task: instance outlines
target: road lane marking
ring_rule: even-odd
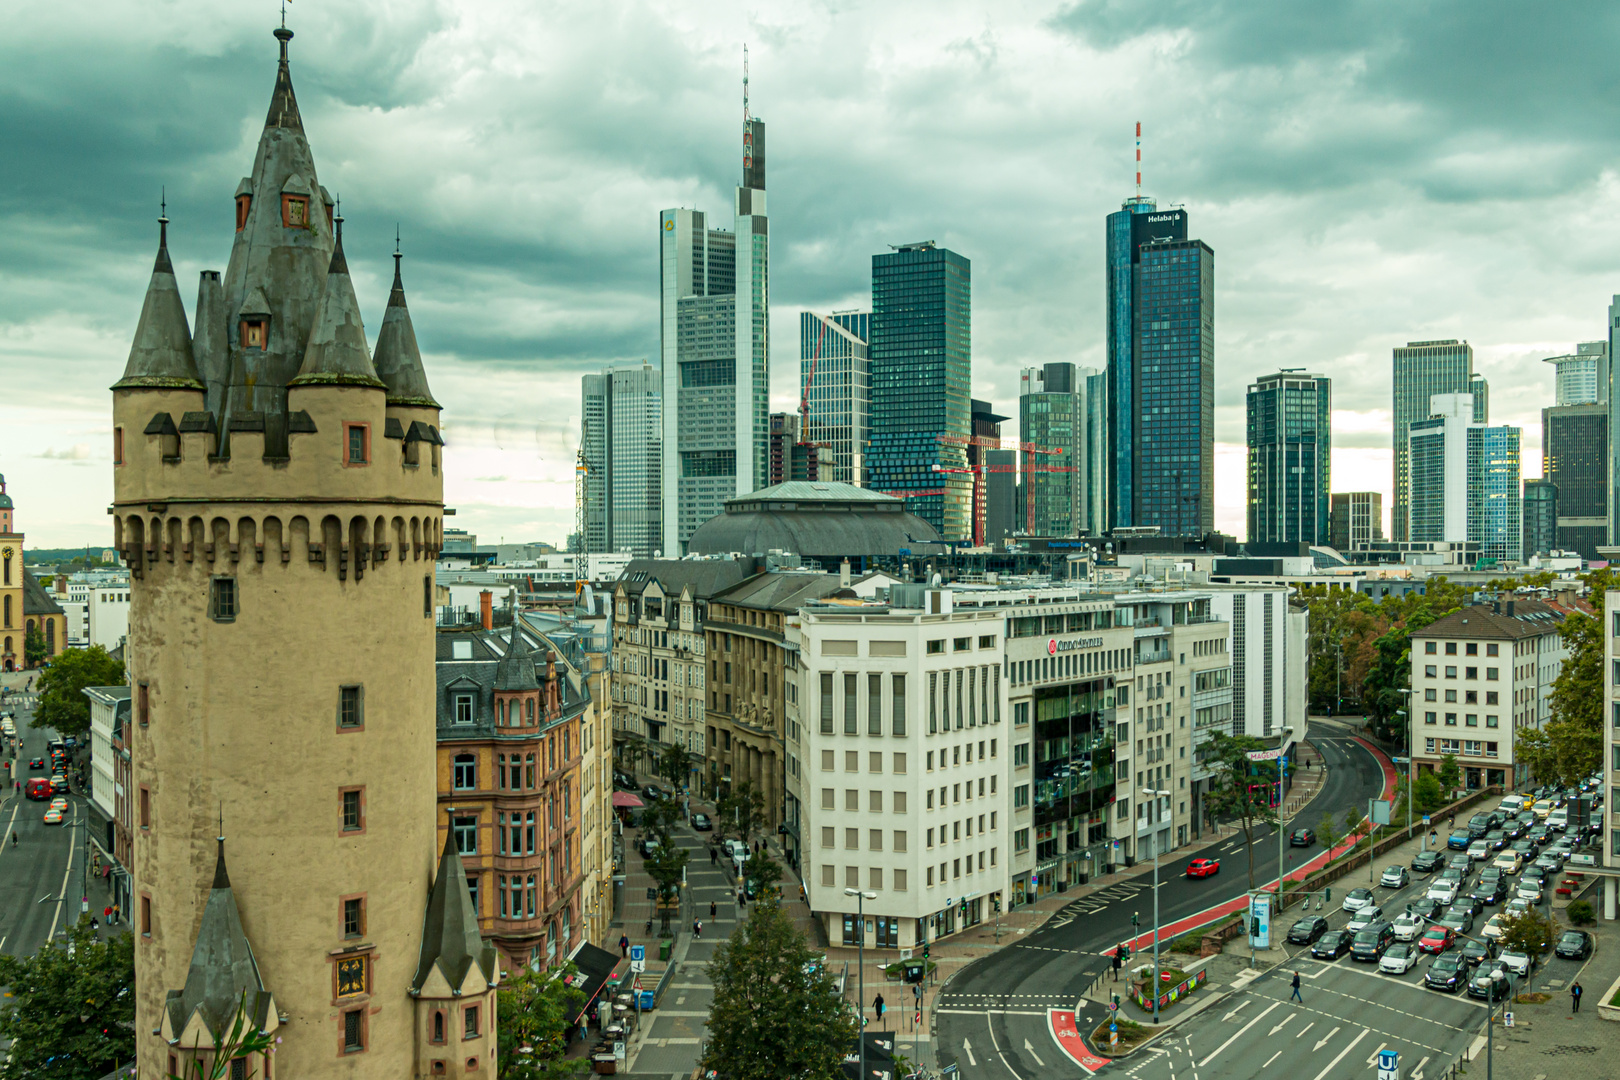
[[[1000,1050],[998,1041],[995,1036],[989,1017],[987,1016],[986,1021],[993,1049],[996,1051],[997,1056],[1014,1076],[1015,1080],[1024,1080],[1012,1067],[1007,1061],[1004,1053]]]
[[[1313,1053],[1319,1052],[1324,1045],[1335,1035],[1341,1030],[1341,1026],[1335,1026],[1329,1033],[1317,1042],[1313,1048]]]
[[[1078,1019],[1074,1011],[1053,1009],[1048,1013],[1048,1030],[1059,1050],[1087,1074],[1094,1074],[1109,1063],[1108,1059],[1101,1058],[1091,1052],[1081,1037],[1077,1027]]]
[[[1422,1080],[1423,1076],[1423,1067],[1431,1058],[1426,1054],[1417,1064],[1411,1076],[1411,1080]]]
[[[1263,1064],[1262,1068],[1268,1067],[1281,1053],[1280,1050],[1275,1053]]]
[[[1387,1041],[1379,1044],[1378,1048],[1372,1052],[1366,1062],[1369,1066],[1375,1064],[1378,1058],[1379,1053],[1388,1046]]]
[[[1217,1056],[1262,1019],[1271,1011],[1281,1005],[1282,1001],[1276,1001],[1241,1028],[1224,1043],[1202,1061],[1195,1064],[1197,1068],[1205,1067]]]
[[[971,1046],[968,1040],[964,1037],[963,1044],[963,1049],[969,1058],[970,1065],[976,1066],[976,1060],[972,1052]]]
[[[1291,1013],[1270,1030],[1268,1037],[1273,1036],[1293,1018],[1295,1014]]]
[[[1252,999],[1247,999],[1223,1016],[1223,1022],[1228,1021],[1234,1016],[1243,1008],[1252,1003]]]
[[[1364,1028],[1313,1080],[1323,1080],[1364,1037],[1370,1033],[1370,1028]]]
[[[1044,1063],[1035,1052],[1030,1040],[1026,1037],[1024,1044],[1025,1051],[1034,1059],[1039,1067],[1044,1068]]]
[[[1314,1026],[1314,1021],[1310,1021],[1300,1032],[1296,1034],[1295,1039],[1300,1038]]]

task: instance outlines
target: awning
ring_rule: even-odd
[[[612,804],[614,808],[641,808],[645,805],[642,799],[633,793],[625,791],[614,791],[612,798]]]
[[[580,944],[569,958],[578,969],[578,974],[571,977],[575,986],[585,994],[585,999],[573,1022],[580,1023],[589,1012],[607,980],[621,959],[604,950],[585,942]]]

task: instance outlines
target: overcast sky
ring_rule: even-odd
[[[871,255],[891,244],[932,238],[973,260],[973,392],[1015,416],[1019,368],[1051,361],[1103,364],[1103,219],[1133,192],[1133,123],[1144,122],[1144,194],[1188,208],[1192,232],[1216,250],[1217,526],[1243,534],[1244,389],[1260,373],[1301,366],[1334,378],[1334,489],[1389,491],[1390,349],[1410,339],[1466,338],[1492,385],[1492,420],[1524,426],[1525,476],[1541,475],[1539,409],[1552,401],[1552,368],[1539,360],[1604,335],[1605,307],[1620,287],[1620,98],[1615,89],[1619,8],[1602,4],[1303,4],[1279,0],[728,3],[301,1],[289,7],[294,81],[321,182],[343,199],[349,263],[373,339],[384,308],[395,224],[402,230],[407,289],[432,388],[445,407],[447,501],[482,540],[562,540],[572,528],[580,375],[609,363],[657,359],[657,212],[683,205],[728,215],[740,168],[741,49],[750,48],[753,113],[766,121],[772,239],[772,409],[796,407],[797,311],[868,303]],[[237,180],[248,172],[275,73],[274,3],[68,2],[11,6],[0,51],[0,463],[31,546],[109,542],[110,385],[121,373],[152,262],[160,189],[167,188],[171,249],[189,310],[198,270],[225,267]]]

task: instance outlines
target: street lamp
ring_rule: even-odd
[[[1154,919],[1153,936],[1153,977],[1151,988],[1153,999],[1153,1021],[1156,1027],[1160,1021],[1159,1000],[1160,967],[1159,960],[1159,917],[1158,866],[1160,845],[1157,830],[1151,834],[1153,849],[1153,881]],[[1155,799],[1172,797],[1172,792],[1167,790],[1142,789],[1141,795]],[[1149,823],[1156,825],[1158,815]]]
[[[864,892],[858,889],[846,888],[844,892],[846,896],[854,896],[857,901],[858,984],[857,998],[858,1014],[862,1020],[858,1032],[858,1055],[860,1080],[865,1080],[864,1033],[865,1026],[864,1011],[865,1007],[864,990],[864,899],[877,899],[877,892]]]
[[[1285,726],[1278,729],[1280,753],[1278,759],[1279,776],[1277,818],[1277,831],[1279,847],[1279,876],[1277,898],[1277,915],[1281,916],[1284,900],[1284,884],[1286,876],[1285,858],[1286,848],[1283,816],[1286,781],[1286,751],[1288,738],[1295,730],[1290,726]]]
[[[1491,985],[1488,991],[1487,1010],[1487,1067],[1486,1080],[1491,1080],[1493,1059],[1493,1024],[1498,988],[1506,977],[1502,969],[1498,968],[1492,971],[1489,977]]]

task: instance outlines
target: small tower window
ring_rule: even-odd
[[[309,224],[308,215],[308,200],[307,196],[289,195],[283,194],[283,223],[286,228],[307,228]]]
[[[345,424],[345,465],[364,465],[369,463],[369,424]]]
[[[240,232],[244,229],[248,219],[252,199],[251,195],[241,194],[236,197],[236,231]]]
[[[268,320],[261,318],[250,318],[241,320],[240,327],[240,340],[242,348],[266,348],[268,333]]]
[[[209,617],[215,621],[226,622],[234,621],[237,614],[236,580],[231,577],[214,577],[211,582]]]
[[[115,465],[123,465],[123,449],[124,445],[123,434],[123,427],[115,427],[114,434],[114,444],[113,453]]]

